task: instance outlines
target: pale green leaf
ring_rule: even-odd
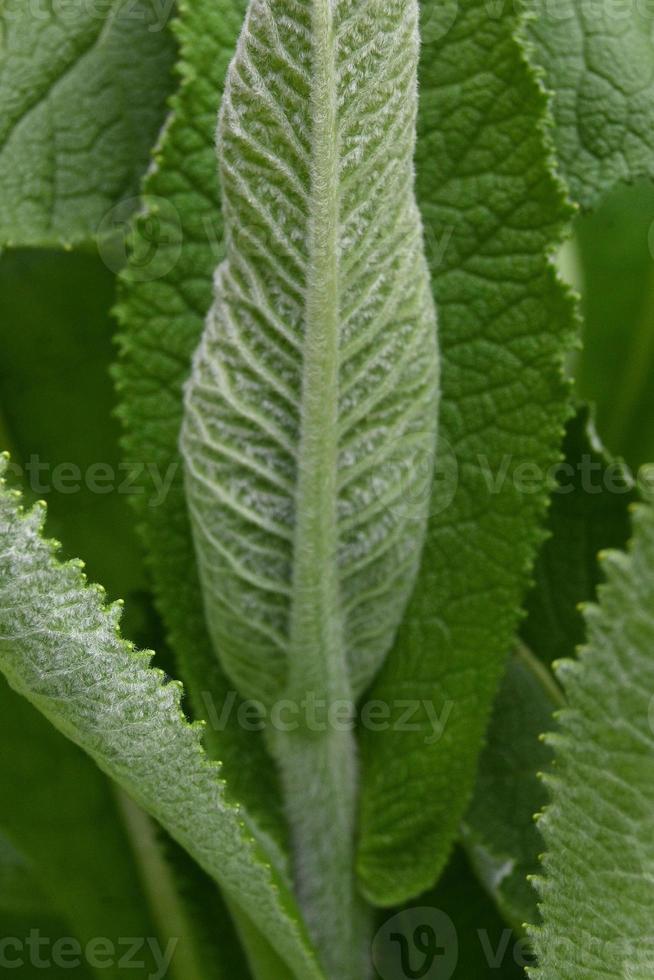
[[[569,705],[559,715],[560,733],[548,739],[555,749],[556,769],[547,780],[553,799],[539,822],[547,844],[543,878],[538,880],[544,924],[533,932],[539,965],[532,975],[540,980],[637,980],[651,976],[654,965],[652,910],[654,906],[654,838],[651,831],[654,808],[654,736],[652,702],[654,684],[654,508],[648,503],[634,509],[634,538],[628,552],[605,552],[601,559],[607,582],[599,589],[599,605],[586,606],[587,643],[577,661],[561,661],[558,671]]]
[[[654,175],[654,7],[648,2],[558,0],[554,3],[528,0],[527,7],[533,12],[528,27],[534,61],[544,69],[546,85],[552,90],[552,110],[556,126],[555,137],[560,167],[569,185],[573,198],[585,207],[592,207],[619,181]]]
[[[14,688],[29,699],[57,728],[82,747],[170,832],[260,927],[298,979],[321,976],[284,883],[271,866],[256,839],[256,828],[245,811],[227,801],[218,768],[202,751],[199,731],[187,724],[180,710],[180,684],[166,683],[162,673],[149,667],[149,655],[137,653],[118,636],[119,606],[104,607],[102,590],[86,586],[77,561],[62,565],[55,560],[52,545],[41,537],[42,507],[22,514],[17,496],[4,490],[0,496],[0,666]]]
[[[413,187],[418,51],[418,5],[407,1],[288,5],[280,0],[252,0],[228,79],[217,132],[228,255],[216,274],[214,302],[187,388],[182,442],[188,498],[209,627],[216,652],[241,694],[272,708],[281,698],[299,707],[310,697],[328,706],[357,699],[374,676],[390,646],[417,572],[427,516],[429,469],[415,464],[433,457],[436,440],[438,382],[435,317]],[[271,727],[268,740],[281,769],[295,848],[297,887],[334,976],[352,970],[353,888],[352,874],[356,781],[353,734],[328,724],[321,738],[300,717],[300,730],[288,737]]]
[[[240,702],[215,658],[207,632],[186,503],[178,441],[182,417],[182,390],[212,297],[212,274],[223,253],[221,213],[214,142],[216,117],[226,71],[243,19],[246,0],[191,0],[183,6],[175,29],[180,39],[182,85],[172,101],[172,114],[155,154],[155,164],[145,180],[146,209],[136,228],[136,247],[120,284],[118,314],[123,329],[120,338],[122,357],[116,375],[121,400],[120,413],[126,425],[125,449],[127,462],[141,471],[137,486],[144,491],[129,498],[137,509],[140,527],[149,558],[155,595],[189,695],[194,717],[208,720],[205,740],[210,754],[222,762],[231,791],[280,842],[285,833],[279,809],[275,770],[264,751],[260,734],[238,723]],[[153,258],[148,246],[138,247],[149,236],[138,232],[155,219],[159,224],[154,257],[158,276],[143,275]]]
[[[491,18],[484,0],[462,0],[448,33],[441,33],[435,0],[425,0],[418,142],[418,196],[429,241],[443,363],[443,394],[439,440],[441,448],[431,520],[418,584],[396,644],[369,696],[393,709],[384,731],[363,730],[359,871],[366,894],[380,905],[404,901],[433,884],[444,865],[473,789],[477,760],[495,692],[513,642],[549,493],[549,471],[557,459],[568,407],[560,365],[576,323],[571,298],[558,282],[549,258],[569,213],[552,170],[546,131],[546,102],[515,35],[520,25],[511,3]]]
[[[416,4],[401,2],[336,3],[313,15],[310,4],[297,4],[291,11],[277,0],[253,0],[228,79],[218,136],[228,256],[216,273],[216,297],[187,389],[182,445],[187,471],[187,489],[209,624],[216,651],[243,694],[270,704],[281,696],[357,697],[373,678],[391,642],[417,570],[428,502],[423,476],[411,459],[432,454],[436,436],[437,379],[434,310],[422,248],[421,226],[413,195],[413,161],[418,44]]]
[[[0,15],[0,244],[32,245],[69,244],[91,240],[98,230],[111,233],[122,225],[136,206],[139,180],[147,164],[149,150],[164,119],[166,98],[170,90],[174,47],[165,26],[172,4],[154,4],[145,0],[110,0],[106,2],[46,4],[16,0],[3,0]],[[113,216],[107,212],[121,202]]]

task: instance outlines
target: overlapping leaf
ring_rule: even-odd
[[[0,15],[3,56],[0,65],[0,244],[28,245],[69,244],[92,240],[104,218],[102,233],[111,233],[124,224],[135,207],[139,181],[147,163],[149,151],[164,118],[166,98],[170,90],[174,47],[166,28],[172,4],[155,5],[143,0],[110,0],[106,3],[46,4],[5,0]],[[118,210],[106,217],[116,205]]]
[[[152,572],[154,591],[196,716],[208,720],[206,739],[210,753],[223,762],[230,789],[280,841],[285,836],[279,810],[275,774],[256,731],[238,724],[239,704],[214,655],[207,632],[186,503],[178,444],[182,415],[182,391],[212,298],[212,275],[223,254],[223,230],[214,142],[215,123],[226,71],[243,21],[246,0],[197,0],[184,6],[176,29],[181,43],[181,87],[172,104],[173,114],[155,153],[155,163],[145,182],[146,210],[138,225],[157,219],[156,254],[134,252],[121,287],[118,314],[123,329],[120,339],[123,355],[116,375],[126,429],[126,460],[143,469],[142,494],[133,496]],[[156,477],[171,479],[169,492],[152,507],[147,503],[157,498]],[[153,278],[147,276],[148,259],[156,263]],[[137,233],[137,243],[145,238]]]
[[[533,58],[544,70],[546,83],[553,93],[552,109],[556,125],[555,138],[560,166],[575,199],[585,207],[593,207],[617,182],[654,174],[654,10],[650,3],[573,0],[559,0],[555,3],[529,0],[528,7],[532,14],[529,24]]]
[[[576,662],[563,661],[558,671],[569,705],[559,714],[560,734],[549,736],[556,753],[556,770],[547,780],[553,799],[539,822],[547,844],[543,877],[539,883],[544,924],[533,933],[539,963],[532,975],[540,980],[594,980],[607,977],[645,979],[654,968],[654,939],[651,913],[654,906],[654,839],[651,831],[654,808],[654,730],[652,716],[654,625],[654,510],[649,502],[634,511],[634,539],[628,552],[605,552],[601,562],[607,578],[599,593],[599,604],[586,607],[587,643]]]
[[[4,489],[0,497],[0,666],[14,688],[29,699],[62,732],[79,744],[172,834],[267,935],[292,972],[304,978],[321,976],[286,887],[256,842],[256,829],[245,812],[227,802],[218,771],[201,750],[199,732],[185,722],[180,709],[180,685],[164,683],[164,675],[148,666],[149,656],[137,654],[118,634],[119,606],[104,607],[102,591],[85,585],[77,562],[60,565],[52,555],[52,546],[41,537],[43,518],[41,507],[23,515],[17,497]]]
[[[573,306],[547,257],[569,212],[553,175],[545,131],[546,102],[515,35],[520,25],[509,5],[490,18],[485,2],[465,0],[446,34],[436,5],[425,1],[418,153],[418,197],[432,250],[431,267],[439,316],[442,359],[441,459],[422,571],[397,641],[369,697],[393,708],[385,731],[362,731],[363,774],[359,870],[367,896],[382,904],[405,900],[431,885],[442,868],[473,788],[477,758],[492,702],[514,635],[530,566],[539,543],[548,494],[549,471],[558,456],[568,404],[560,366],[574,326]],[[407,727],[407,705],[414,710]]]

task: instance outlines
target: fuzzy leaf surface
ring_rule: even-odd
[[[401,0],[288,4],[279,0],[252,0],[222,101],[218,141],[228,257],[216,273],[215,298],[187,389],[182,444],[187,473],[187,490],[208,620],[215,649],[242,693],[271,705],[280,696],[358,697],[377,671],[393,639],[418,568],[428,502],[424,475],[412,458],[434,455],[438,390],[435,316],[413,186],[418,52],[418,4]]]
[[[31,701],[57,728],[79,745],[145,809],[152,814],[268,936],[294,975],[317,979],[322,977],[289,894],[253,835],[256,831],[245,811],[228,803],[218,769],[201,749],[199,730],[186,723],[180,708],[181,686],[166,682],[162,673],[149,667],[149,654],[138,654],[118,633],[120,605],[105,607],[103,590],[85,585],[78,562],[57,563],[51,543],[42,539],[43,507],[23,514],[18,495],[3,490],[0,496],[0,667],[13,687]]]
[[[599,588],[599,604],[585,607],[587,639],[577,661],[563,661],[558,670],[569,706],[559,714],[560,733],[549,737],[556,754],[556,770],[547,780],[552,798],[539,823],[547,845],[539,887],[544,925],[532,931],[539,963],[532,975],[539,980],[596,980],[600,978],[644,978],[652,975],[654,960],[651,910],[654,903],[654,840],[652,834],[652,813],[654,809],[654,734],[652,724],[654,621],[654,507],[649,503],[634,508],[634,537],[628,552],[606,551],[601,558],[607,582]]]
[[[413,461],[433,458],[436,443],[438,384],[435,315],[413,185],[419,39],[417,0],[298,2],[252,0],[229,72],[219,120],[218,143],[227,254],[215,277],[215,297],[187,387],[181,442],[189,506],[209,628],[215,651],[240,692],[272,709],[284,700],[299,707],[310,697],[329,707],[358,698],[373,678],[393,640],[418,569],[427,516],[429,475]],[[296,737],[269,725],[270,748],[280,768],[294,845],[294,872],[299,899],[330,976],[356,979],[365,946],[353,876],[357,776],[353,735],[328,723],[319,735],[301,716]]]
[[[130,465],[144,467],[138,484],[144,491],[132,497],[149,561],[155,595],[188,692],[194,717],[207,720],[206,742],[209,753],[223,763],[230,790],[278,841],[284,840],[275,770],[263,748],[261,736],[238,723],[238,712],[242,706],[213,652],[207,630],[184,489],[183,473],[178,445],[182,416],[182,389],[212,301],[212,275],[224,253],[223,229],[214,141],[216,115],[227,70],[244,17],[246,0],[192,0],[184,5],[175,28],[180,44],[180,87],[172,102],[172,115],[155,152],[155,163],[144,183],[146,211],[137,224],[136,242],[143,240],[139,230],[154,218],[158,202],[167,201],[157,217],[159,232],[156,259],[160,275],[150,278],[141,275],[143,255],[136,248],[120,284],[117,313],[121,326],[121,359],[116,371],[121,416],[125,424],[125,458]],[[167,480],[169,491],[159,499],[157,478]],[[147,504],[158,498],[157,507]]]

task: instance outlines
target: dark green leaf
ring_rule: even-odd
[[[582,297],[584,317],[584,347],[578,362],[578,384],[581,396],[597,403],[598,430],[609,449],[624,456],[630,466],[637,468],[654,457],[654,187],[650,182],[616,190],[595,213],[578,220],[576,233],[582,278]]]
[[[393,708],[392,720],[383,731],[362,731],[363,774],[359,870],[366,895],[382,905],[404,900],[431,885],[443,867],[473,789],[477,760],[493,699],[512,643],[530,567],[540,540],[549,487],[548,472],[557,459],[568,405],[560,366],[575,325],[572,301],[558,282],[548,257],[569,214],[550,168],[549,147],[544,138],[545,100],[515,37],[519,25],[510,4],[492,19],[483,0],[464,0],[448,33],[442,34],[437,4],[425,3],[418,161],[418,196],[432,246],[432,270],[440,323],[443,375],[439,478],[420,580],[397,641],[369,697]],[[411,720],[417,731],[398,730],[407,703],[416,710]],[[441,719],[443,730],[435,731],[432,718]]]

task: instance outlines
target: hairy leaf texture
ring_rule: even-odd
[[[218,141],[228,255],[216,274],[214,300],[188,388],[182,444],[187,470],[187,486],[208,619],[216,650],[242,693],[270,703],[287,691],[349,696],[343,679],[332,692],[329,674],[347,677],[355,697],[370,683],[392,641],[417,570],[428,504],[423,461],[434,454],[437,416],[437,365],[434,312],[412,182],[418,48],[417,3],[389,0],[360,3],[253,0],[229,76],[219,123]]]
[[[219,121],[218,143],[226,233],[226,259],[216,272],[215,296],[187,389],[181,444],[186,466],[186,485],[209,627],[216,652],[241,693],[271,706],[285,698],[298,707],[312,699],[324,706],[353,701],[373,678],[392,642],[418,568],[427,515],[429,478],[436,442],[438,382],[435,315],[412,183],[417,104],[418,2],[272,2],[253,0],[230,68]],[[326,724],[319,736],[302,715],[295,736],[270,725],[268,741],[281,770],[294,847],[296,888],[330,977],[359,977],[366,945],[364,918],[354,887],[354,833],[357,781],[352,731]]]
[[[654,905],[654,838],[651,831],[654,808],[654,722],[652,704],[654,681],[654,509],[650,503],[634,509],[634,539],[628,551],[603,553],[606,582],[599,590],[599,604],[586,607],[587,644],[576,661],[562,661],[557,671],[568,698],[568,707],[559,714],[560,734],[549,736],[556,753],[556,770],[547,780],[553,799],[539,822],[547,843],[543,879],[539,880],[544,926],[533,931],[539,966],[532,975],[539,980],[591,980],[651,977],[654,969],[654,937],[652,933],[652,909]]]
[[[149,666],[149,654],[139,654],[119,636],[120,606],[105,607],[103,590],[85,585],[78,561],[60,564],[53,555],[53,545],[42,538],[43,507],[22,513],[19,496],[0,490],[0,668],[16,691],[29,699],[54,725],[82,748],[168,830],[267,936],[294,976],[319,980],[321,975],[290,895],[262,849],[255,826],[246,810],[228,803],[218,767],[210,762],[200,746],[200,732],[185,721],[180,708],[181,685],[166,682],[163,674]]]
[[[210,645],[196,565],[178,444],[182,415],[182,391],[212,298],[212,275],[223,252],[223,232],[214,141],[216,115],[226,74],[243,21],[245,0],[188,0],[173,26],[180,42],[179,89],[173,99],[170,119],[154,152],[154,163],[144,182],[143,214],[134,222],[137,242],[149,237],[148,228],[154,221],[159,229],[157,255],[164,260],[160,275],[150,278],[142,276],[143,255],[136,248],[119,283],[119,305],[121,360],[115,371],[121,402],[119,411],[126,427],[124,446],[127,463],[139,474],[138,492],[129,498],[135,507],[151,573],[153,589],[188,695],[193,716],[208,721],[204,741],[210,755],[221,760],[232,793],[280,843],[285,837],[274,768],[270,765],[259,733],[247,730],[238,722],[240,704]],[[162,479],[168,482],[168,491],[161,493]]]
[[[512,658],[495,704],[486,746],[480,758],[476,792],[463,824],[463,837],[471,862],[505,917],[518,929],[538,919],[537,896],[527,877],[535,873],[543,843],[533,819],[546,802],[547,793],[537,774],[550,766],[552,750],[540,737],[554,726],[553,713],[565,701],[549,666],[560,657],[572,657],[585,632],[580,604],[594,600],[601,575],[596,558],[603,548],[624,548],[630,534],[629,505],[636,499],[627,470],[602,449],[585,407],[569,422],[564,443],[565,461],[560,466],[548,517],[548,538],[542,546],[534,572],[534,584],[526,605],[527,617],[521,629],[523,641]]]

